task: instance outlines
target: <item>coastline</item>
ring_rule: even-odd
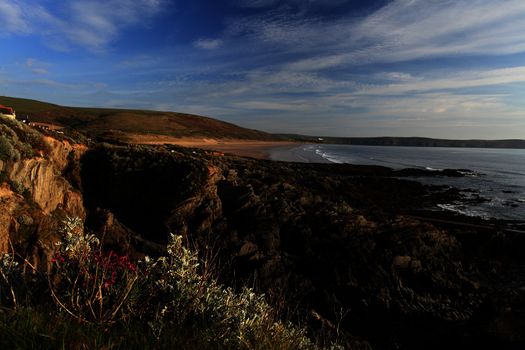
[[[490,150],[478,149],[425,148],[417,147],[412,148],[369,146],[304,144],[297,147],[286,149],[276,149],[271,156],[271,160],[311,163],[322,163],[379,166],[412,173],[411,179],[425,185],[446,187],[452,187],[461,193],[461,200],[445,201],[437,204],[440,210],[485,219],[512,220],[525,221],[525,183],[523,176],[525,169],[522,165],[525,158],[525,152],[518,150],[494,149]],[[455,176],[441,176],[440,171],[449,172]]]
[[[183,140],[149,139],[151,147],[103,143],[92,145],[82,157],[72,157],[73,169],[79,169],[80,192],[86,200],[78,210],[75,201],[61,200],[68,215],[80,211],[88,213],[87,228],[103,239],[108,247],[116,247],[136,259],[161,253],[169,233],[176,232],[203,249],[202,253],[217,256],[217,261],[230,262],[221,278],[235,287],[252,284],[254,275],[261,291],[268,294],[282,292],[283,302],[303,310],[352,310],[341,324],[341,335],[359,338],[376,348],[396,337],[396,345],[408,349],[423,349],[436,332],[442,341],[435,348],[452,348],[459,341],[480,347],[492,338],[496,345],[522,339],[524,278],[525,272],[521,249],[525,240],[523,223],[474,218],[435,209],[439,204],[467,200],[467,205],[478,200],[477,195],[447,186],[431,186],[414,181],[414,177],[441,178],[446,182],[461,177],[470,183],[472,179],[464,172],[447,169],[394,169],[376,165],[336,164],[328,151],[313,144],[213,139],[186,139],[185,146],[232,152],[254,152],[275,160],[287,158],[288,163],[224,156],[216,152],[165,146],[167,142],[177,146]],[[9,191],[4,191],[3,212],[8,222],[16,222],[21,212],[36,222],[47,214],[25,201],[30,199],[16,193],[15,183],[21,183],[34,168],[22,165],[22,161],[10,161],[10,166],[24,168],[24,173],[9,172]],[[49,221],[35,227],[35,241],[26,242],[24,225],[4,225],[16,242],[12,245],[43,265],[55,256],[53,251],[40,253],[38,242],[48,237],[60,218],[50,214]],[[56,198],[55,177],[72,189],[74,177],[55,167],[70,151],[57,140],[53,148],[45,150],[52,171],[37,174],[37,187],[29,190]],[[330,322],[338,322],[338,315],[322,312],[322,317]],[[497,322],[504,318],[512,321],[502,329]],[[460,334],[449,326],[462,324]]]
[[[128,140],[133,143],[155,145],[171,144],[191,148],[197,148],[209,151],[215,156],[221,156],[225,154],[262,160],[281,162],[327,165],[347,164],[349,166],[357,165],[373,167],[381,166],[399,170],[406,169],[414,169],[410,179],[429,186],[453,187],[461,194],[460,198],[435,204],[441,211],[456,214],[462,214],[468,217],[477,217],[484,220],[492,218],[499,220],[525,220],[522,213],[523,201],[522,192],[516,190],[516,183],[509,180],[501,180],[499,184],[485,174],[487,169],[476,169],[466,176],[441,176],[438,170],[449,169],[458,169],[462,166],[458,163],[447,165],[429,163],[429,159],[422,160],[417,158],[411,162],[404,161],[388,162],[381,160],[381,154],[364,155],[359,153],[368,148],[367,146],[359,146],[359,152],[348,157],[338,149],[331,151],[320,147],[316,144],[310,143],[300,143],[285,141],[268,141],[229,139],[199,138],[180,138],[158,135],[136,135],[128,135]],[[432,149],[427,151],[436,160],[435,153],[439,150]],[[422,174],[420,170],[428,170],[429,173]],[[494,174],[501,178],[508,175]],[[393,152],[399,148],[389,148]],[[343,144],[332,147],[345,147]],[[375,153],[380,148],[374,148]]]
[[[303,163],[313,163],[326,164],[333,163],[328,160],[324,158],[319,154],[308,149],[315,146],[315,144],[302,143],[287,147],[277,147],[270,150],[269,160],[288,162]]]
[[[136,144],[151,145],[160,145],[167,144],[180,146],[190,148],[197,148],[225,153],[243,157],[249,157],[259,159],[273,160],[274,153],[286,152],[297,147],[302,144],[290,141],[264,141],[254,140],[232,139],[198,138],[182,138],[160,135],[141,135],[133,134],[126,137],[128,142]]]

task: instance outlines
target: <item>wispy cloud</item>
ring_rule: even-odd
[[[61,28],[68,36],[71,41],[80,43],[94,49],[102,49],[117,36],[122,29],[129,25],[139,23],[149,18],[159,12],[163,3],[161,0],[92,0],[88,1],[75,1],[70,4],[69,8],[73,21],[73,25],[69,30],[65,28]]]
[[[359,17],[345,17],[329,21],[314,17],[302,18],[292,14],[272,13],[239,21],[230,26],[233,33],[246,32],[259,39],[260,43],[269,42],[282,45],[289,51],[307,52],[306,56],[289,63],[289,69],[306,70],[319,70],[361,64],[408,61],[426,58],[457,57],[468,55],[505,55],[525,52],[525,2],[518,0],[508,0],[504,2],[493,0],[459,0],[455,1],[427,0],[394,0],[386,6],[371,14]]]
[[[232,21],[222,37],[226,49],[241,57],[249,53],[251,61],[247,63],[242,78],[225,84],[219,89],[216,84],[210,82],[208,91],[217,91],[225,99],[234,99],[232,114],[252,113],[257,110],[263,113],[275,112],[284,118],[293,118],[294,112],[311,119],[318,115],[318,120],[345,117],[349,124],[358,125],[362,119],[379,129],[379,122],[391,126],[391,135],[397,126],[400,133],[408,130],[407,125],[459,125],[466,126],[487,122],[496,116],[515,124],[522,108],[517,103],[515,86],[525,84],[525,68],[512,61],[495,67],[488,64],[476,66],[474,57],[508,56],[525,53],[525,3],[520,0],[497,1],[493,0],[456,1],[420,0],[393,0],[379,10],[354,17],[344,16],[328,20],[314,16],[304,17],[293,12],[273,11]],[[436,67],[431,64],[424,64],[425,60],[460,59],[470,57],[473,62],[467,70],[453,62]],[[298,95],[302,95],[303,105],[296,104]],[[418,65],[406,65],[413,61],[419,61]],[[378,66],[393,68],[388,71]],[[485,136],[491,131],[485,128]],[[210,98],[210,103],[219,103]]]
[[[289,111],[295,112],[308,111],[312,109],[310,104],[305,101],[289,101],[286,103],[273,102],[265,101],[243,101],[245,102],[234,103],[234,107],[240,107],[246,109],[266,110]]]
[[[460,72],[455,72],[446,76],[441,75],[437,77],[426,78],[422,77],[419,78],[410,76],[394,84],[390,84],[378,86],[367,87],[355,92],[355,94],[386,95],[391,95],[402,94],[411,92],[414,93],[443,90],[448,90],[472,88],[477,88],[491,86],[505,85],[517,83],[525,83],[525,66],[514,67],[498,69]]]
[[[273,6],[291,6],[298,9],[305,10],[314,8],[327,8],[336,7],[353,2],[350,0],[284,0],[232,0],[232,3],[237,6],[247,8],[263,8]]]
[[[257,8],[264,7],[276,4],[278,0],[236,0],[232,2],[238,6],[248,8]]]
[[[48,64],[37,60],[33,58],[28,58],[25,63],[27,68],[33,73],[38,75],[42,75],[50,73],[49,72],[47,68]]]
[[[46,80],[33,80],[35,74],[46,74],[47,84],[64,79],[66,83],[82,78],[86,85],[76,91],[105,105],[168,109],[207,114],[254,127],[270,128],[274,131],[344,134],[419,134],[435,135],[455,127],[458,135],[477,132],[486,136],[493,130],[502,130],[507,124],[507,135],[520,133],[519,125],[523,126],[525,73],[525,2],[521,0],[404,0],[374,1],[377,7],[363,6],[359,11],[345,12],[357,3],[353,0],[229,0],[227,8],[238,7],[201,31],[194,28],[179,28],[174,20],[172,33],[157,42],[170,43],[158,48],[117,54],[119,40],[126,31],[156,24],[154,18],[175,2],[167,0],[75,0],[56,2],[31,0],[0,0],[0,15],[9,19],[0,32],[24,37],[39,36],[45,44],[59,50],[87,49],[87,64],[98,61],[85,71],[72,73],[65,79],[57,73],[63,68],[58,65],[47,66],[36,60],[18,64],[22,77],[17,80],[30,84],[46,83]],[[73,62],[64,60],[67,67],[79,67]],[[493,127],[497,121],[503,126]]]
[[[21,6],[14,2],[2,1],[0,4],[0,16],[3,22],[2,28],[0,29],[0,33],[27,33],[30,31],[30,27],[24,16]]]
[[[45,42],[50,41],[50,46],[62,50],[79,47],[88,49],[92,51],[101,51],[106,49],[107,45],[116,39],[122,30],[131,25],[141,24],[159,12],[165,5],[165,0],[77,0],[58,2],[51,7],[34,0],[5,0],[0,3],[0,13],[7,24],[4,28],[5,32],[14,34],[29,33],[42,36]]]
[[[525,14],[525,2],[518,0],[509,0],[504,2],[491,0],[458,1],[420,0],[396,0],[359,23],[356,27],[354,39],[368,41],[373,45],[380,45],[379,49],[369,48],[370,52],[386,53],[385,60],[395,61],[449,55],[481,54],[490,55],[499,55],[523,52],[525,48],[525,23],[522,19]]]
[[[40,75],[48,74],[48,70],[47,70],[43,68],[34,68],[30,70],[35,74]]]
[[[5,81],[10,84],[15,85],[26,87],[31,87],[38,86],[58,88],[65,89],[78,89],[80,86],[80,84],[68,84],[60,82],[55,80],[49,79],[43,79],[21,80],[11,80]]]
[[[222,40],[216,39],[200,39],[194,42],[194,46],[201,49],[211,50],[219,48],[223,44]]]

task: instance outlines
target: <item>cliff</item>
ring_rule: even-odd
[[[320,164],[293,164],[223,156],[196,149],[186,149],[173,146],[147,146],[92,144],[89,148],[59,134],[42,135],[20,124],[2,122],[0,149],[2,180],[0,191],[0,252],[14,249],[38,268],[45,270],[59,234],[58,225],[65,215],[85,216],[87,228],[98,236],[107,248],[136,257],[161,254],[170,233],[183,234],[188,245],[198,248],[202,255],[215,257],[224,283],[232,286],[253,285],[277,299],[291,311],[288,317],[306,319],[313,330],[339,338],[350,348],[385,349],[454,348],[473,345],[511,348],[522,345],[525,319],[520,311],[525,302],[523,289],[525,265],[521,250],[525,242],[522,235],[506,230],[503,223],[477,221],[478,227],[439,225],[413,216],[425,216],[438,203],[461,199],[458,190],[442,187],[429,187],[407,179],[415,170],[394,171],[385,167]],[[417,176],[460,176],[457,172],[429,172],[418,170]],[[468,221],[461,217],[450,218],[441,216],[442,220]]]
[[[33,253],[28,255],[34,266],[46,266],[54,252],[53,243],[61,221],[66,215],[86,218],[81,191],[73,187],[66,174],[86,150],[86,146],[64,139],[60,140],[41,134],[23,124],[16,121],[1,119],[0,126],[2,130],[0,150],[0,173],[1,177],[0,208],[0,253],[7,252],[15,248],[20,251]]]

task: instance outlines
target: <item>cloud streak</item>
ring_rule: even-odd
[[[498,122],[503,126],[491,130],[507,131],[498,137],[518,136],[521,116],[525,113],[525,67],[525,2],[518,0],[405,0],[377,1],[376,5],[348,11],[356,2],[349,0],[230,0],[227,7],[237,6],[231,14],[223,15],[217,23],[203,24],[201,31],[170,21],[166,36],[158,39],[167,46],[146,49],[139,47],[129,55],[130,38],[124,54],[114,54],[124,33],[156,25],[155,18],[171,5],[167,0],[71,0],[48,6],[50,2],[31,0],[8,0],[0,3],[0,15],[9,16],[10,21],[3,28],[3,34],[20,37],[37,36],[69,58],[84,47],[82,63],[76,63],[74,59],[65,59],[63,65],[20,64],[21,76],[18,80],[27,83],[41,73],[51,81],[82,79],[82,93],[97,103],[125,107],[127,103],[136,107],[169,109],[203,113],[252,127],[275,125],[287,132],[330,133],[335,135],[422,134],[437,136],[448,127],[459,135],[489,135],[491,128],[483,127]],[[75,72],[58,76],[65,65]],[[176,2],[179,8],[184,9],[184,2]],[[89,65],[93,59],[100,63]]]
[[[22,8],[15,3],[4,1],[0,3],[0,15],[3,22],[2,29],[0,29],[0,33],[4,32],[13,33],[22,33],[20,34],[28,33],[30,30],[29,26],[24,17],[23,13]]]
[[[525,14],[525,2],[516,0],[508,0],[503,3],[499,1],[479,0],[468,1],[462,0],[457,1],[417,0],[397,0],[373,14],[357,25],[356,29],[357,39],[381,45],[379,52],[390,51],[385,59],[395,61],[447,55],[464,55],[468,54],[501,55],[521,52],[525,51],[525,39],[523,35],[525,24],[522,19]]]
[[[314,17],[305,18],[279,13],[272,13],[241,20],[233,24],[230,29],[235,33],[244,32],[249,33],[261,43],[280,45],[288,52],[292,51],[307,52],[306,57],[288,63],[288,68],[298,70],[318,70],[363,64],[399,62],[430,58],[472,56],[480,55],[499,56],[525,52],[525,20],[525,2],[518,0],[499,1],[491,0],[462,0],[452,1],[430,0],[394,0],[384,7],[368,15],[360,17],[344,17],[329,21]]]
[[[456,1],[418,0],[393,0],[379,10],[355,16],[345,16],[329,20],[317,16],[303,17],[297,14],[269,11],[259,15],[232,21],[224,35],[225,49],[232,50],[238,56],[249,51],[253,62],[264,61],[263,65],[248,66],[241,82],[227,84],[236,92],[235,99],[244,101],[231,104],[232,114],[248,113],[258,109],[261,113],[275,111],[291,119],[295,113],[315,115],[327,119],[331,116],[345,116],[347,121],[359,124],[358,120],[383,121],[387,125],[403,125],[399,132],[408,131],[407,125],[435,124],[473,126],[472,133],[483,132],[486,138],[489,130],[478,125],[496,117],[515,125],[523,107],[518,105],[519,91],[514,88],[525,84],[525,67],[510,59],[494,66],[487,62],[497,62],[499,57],[508,57],[525,53],[525,2],[516,0],[500,1],[490,0]],[[305,108],[294,106],[298,96],[306,97]],[[460,61],[466,58],[473,62],[466,71]],[[484,63],[477,67],[474,58],[481,58]],[[266,54],[270,50],[273,56],[268,59]],[[421,63],[413,66],[409,64],[415,61]],[[278,95],[286,91],[288,96]]]
[[[142,24],[160,12],[165,5],[164,0],[77,0],[58,2],[52,7],[46,7],[34,0],[6,0],[0,3],[0,15],[7,20],[7,25],[4,29],[5,34],[23,34],[30,33],[41,36],[44,42],[51,40],[51,46],[60,50],[68,50],[72,48],[86,48],[91,51],[98,52],[105,50],[109,44],[117,38],[123,29],[132,25]]]
[[[392,95],[408,93],[417,93],[440,90],[453,90],[471,88],[525,83],[525,66],[498,69],[481,71],[470,71],[459,73],[455,73],[447,77],[429,78],[419,78],[410,76],[398,83],[374,87],[364,88],[354,93],[357,94],[380,95]]]
[[[209,50],[213,50],[219,48],[223,44],[222,40],[216,39],[205,39],[201,38],[193,43],[194,46],[201,49]]]

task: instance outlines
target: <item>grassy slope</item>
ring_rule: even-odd
[[[36,121],[64,125],[92,135],[98,135],[108,131],[118,131],[126,133],[156,134],[180,137],[204,137],[261,140],[273,140],[274,136],[260,131],[243,128],[235,125],[210,118],[182,113],[138,110],[90,108],[66,107],[33,100],[0,96],[0,104],[14,107],[18,115],[28,114],[32,120]]]

